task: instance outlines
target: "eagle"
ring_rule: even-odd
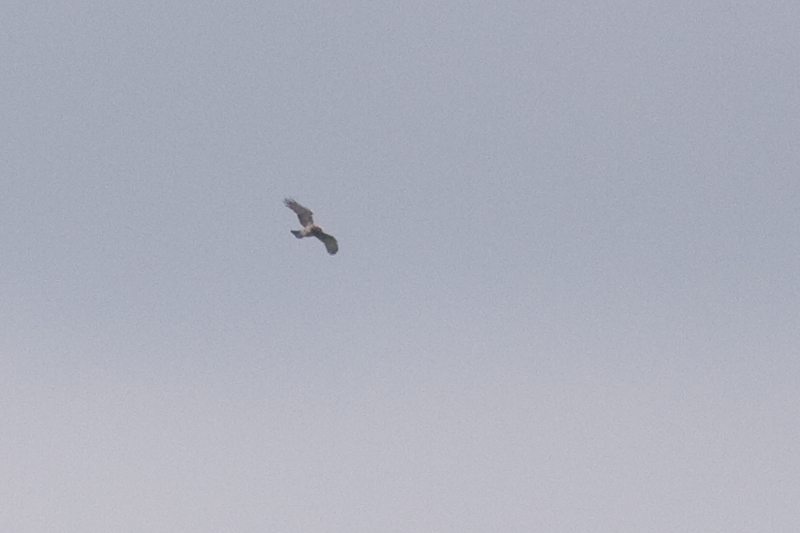
[[[330,255],[336,254],[338,250],[338,244],[336,239],[332,236],[325,233],[320,226],[314,223],[312,216],[312,211],[301,205],[291,198],[286,198],[283,203],[289,208],[296,213],[300,222],[303,227],[301,230],[290,230],[293,235],[299,239],[312,236],[316,237],[324,243],[327,251]]]

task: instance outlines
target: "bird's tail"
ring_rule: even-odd
[[[299,239],[303,238],[301,231],[291,230],[290,230],[293,235],[297,238]]]

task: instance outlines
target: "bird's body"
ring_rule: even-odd
[[[297,214],[300,222],[303,227],[301,230],[290,230],[293,235],[299,239],[312,236],[317,238],[324,243],[327,251],[330,255],[336,254],[338,250],[338,243],[334,237],[325,233],[320,226],[314,223],[311,211],[290,198],[284,200],[285,205]]]

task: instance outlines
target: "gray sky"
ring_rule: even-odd
[[[4,2],[0,8],[0,522],[4,531],[147,532],[275,531],[280,532],[557,532],[800,531],[800,64],[800,3],[775,1],[583,2],[279,2]],[[318,222],[339,239],[340,253],[330,258],[320,242],[292,238],[298,220],[281,202],[289,194],[313,210]]]

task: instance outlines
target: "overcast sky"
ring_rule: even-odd
[[[11,532],[618,532],[799,531],[800,520],[800,3],[779,0],[327,2],[36,2],[11,0],[0,6],[0,529]],[[292,238],[298,218],[281,203],[287,195],[314,210],[316,221],[339,240],[340,252],[329,257],[319,240]]]

